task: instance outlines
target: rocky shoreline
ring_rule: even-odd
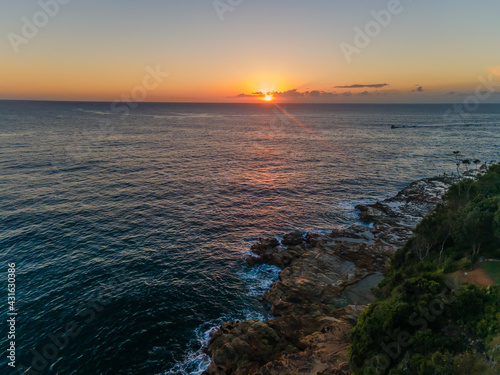
[[[445,177],[436,177],[415,181],[394,197],[369,205],[358,205],[360,219],[369,225],[353,225],[346,229],[334,230],[329,235],[292,233],[286,234],[281,242],[274,238],[265,238],[250,248],[255,255],[246,259],[249,264],[269,264],[281,267],[280,278],[262,297],[264,303],[269,304],[274,318],[263,322],[256,320],[224,323],[213,335],[206,350],[212,361],[204,375],[253,374],[319,374],[350,374],[348,362],[349,333],[362,311],[375,299],[370,289],[379,283],[388,264],[390,255],[410,237],[417,223],[439,203],[442,195],[453,181]]]

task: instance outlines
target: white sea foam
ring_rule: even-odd
[[[246,310],[241,313],[242,314],[224,315],[217,319],[206,322],[199,326],[195,331],[195,338],[189,347],[197,346],[200,349],[194,350],[190,349],[184,357],[183,360],[177,363],[169,370],[163,373],[156,375],[200,375],[207,369],[211,362],[210,358],[203,350],[208,344],[213,333],[215,333],[222,324],[229,321],[256,320],[264,321],[270,318],[268,315],[258,312]]]
[[[332,205],[337,212],[340,217],[343,221],[343,225],[347,227],[354,224],[358,224],[365,225],[359,218],[359,211],[354,208],[360,204],[368,204],[373,203],[373,200],[359,200],[357,201],[338,201],[333,203]]]
[[[95,114],[100,115],[112,115],[117,113],[110,111],[105,112],[105,111],[87,110],[79,108],[77,110],[82,112]]]
[[[142,117],[151,117],[155,119],[163,119],[180,118],[178,117],[187,118],[206,118],[223,117],[219,114],[201,113],[191,113],[173,112],[163,115],[153,114],[137,113],[133,113],[133,109],[130,109],[130,113],[125,113],[121,111],[115,111],[111,110],[109,111],[87,110],[82,108],[78,108],[77,111],[99,115],[124,115]]]
[[[243,272],[242,277],[246,282],[247,286],[249,290],[247,295],[254,297],[259,297],[263,295],[265,291],[269,289],[274,282],[278,281],[279,277],[280,268],[272,265],[263,264],[251,268],[250,272]]]

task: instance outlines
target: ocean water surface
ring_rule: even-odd
[[[463,119],[443,116],[452,105],[416,105],[210,104],[165,104],[143,103],[127,112],[113,113],[111,103],[1,101],[0,106],[0,155],[1,181],[0,240],[3,286],[6,282],[7,263],[16,263],[16,338],[17,364],[44,374],[199,374],[208,364],[208,358],[200,349],[214,327],[227,320],[268,318],[267,308],[260,303],[259,296],[277,279],[279,270],[271,266],[248,267],[244,260],[251,244],[263,236],[280,236],[292,230],[325,232],[357,221],[354,205],[390,196],[415,179],[456,171],[453,150],[459,150],[465,159],[500,160],[500,105],[483,105]],[[0,339],[2,351],[7,350],[6,327]]]

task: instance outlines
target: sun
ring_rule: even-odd
[[[259,91],[260,93],[260,97],[265,101],[269,102],[273,100],[274,98],[273,96],[274,92],[269,90],[260,89]]]

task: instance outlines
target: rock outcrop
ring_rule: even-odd
[[[310,232],[304,236],[296,232],[287,234],[281,242],[273,238],[264,239],[250,248],[256,256],[247,258],[249,264],[267,263],[281,267],[280,278],[263,296],[263,300],[268,303],[275,318],[264,322],[258,321],[228,322],[222,325],[212,337],[206,350],[213,360],[205,374],[209,375],[248,374],[349,374],[348,358],[349,332],[356,322],[359,315],[374,298],[369,288],[376,286],[381,279],[389,256],[411,236],[412,230],[420,220],[434,208],[451,182],[442,178],[434,178],[416,181],[392,198],[370,205],[357,206],[361,217],[370,226],[354,225],[344,230],[333,230],[328,236]]]
[[[369,205],[359,205],[355,207],[360,211],[359,217],[364,221],[374,223],[375,231],[387,242],[389,242],[397,247],[401,246],[412,234],[412,230],[424,216],[431,212],[440,200],[444,193],[453,181],[451,177],[435,177],[420,180],[413,182],[409,186],[402,190],[394,197]]]

